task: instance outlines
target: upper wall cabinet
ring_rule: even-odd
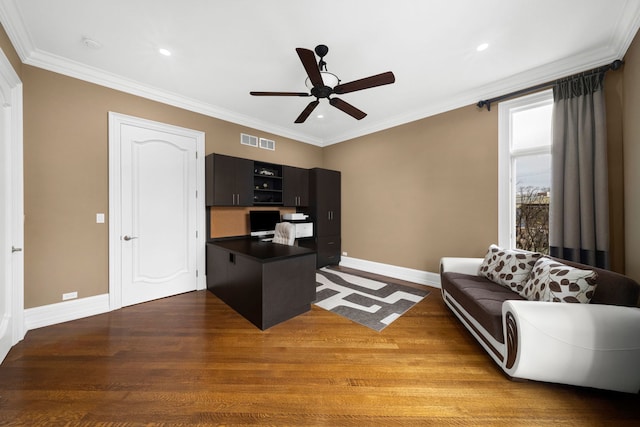
[[[310,206],[310,171],[307,169],[263,162],[217,154],[208,154],[206,158],[206,206],[269,206],[304,207]]]
[[[283,176],[284,180],[283,185],[283,198],[284,206],[291,207],[304,207],[309,205],[309,170],[290,166],[283,166]]]
[[[253,200],[254,196],[253,187],[253,161],[251,160],[216,154],[211,154],[206,157],[206,204],[209,206],[253,206]]]

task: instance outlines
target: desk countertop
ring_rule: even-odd
[[[315,254],[315,251],[303,247],[283,245],[269,242],[263,242],[255,239],[245,238],[232,239],[212,241],[207,244],[217,246],[231,252],[258,260],[260,262],[269,262],[281,259],[307,255]]]

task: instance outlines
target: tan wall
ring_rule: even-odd
[[[351,257],[437,273],[442,256],[483,256],[489,244],[498,242],[497,205],[498,123],[496,106],[489,112],[470,106],[328,147],[324,151],[324,167],[342,171],[343,234],[342,247]],[[620,220],[623,210],[622,127],[621,115],[622,76],[620,72],[610,72],[606,80],[609,143],[611,222],[611,247],[612,269],[624,273],[624,225]]]
[[[625,236],[626,273],[637,281],[640,281],[640,149],[640,34],[636,36],[625,56],[624,75],[623,120],[624,152],[624,180],[625,208],[624,212]]]
[[[79,298],[108,293],[108,224],[95,224],[96,212],[108,213],[108,112],[112,111],[202,131],[206,134],[206,153],[213,152],[307,168],[321,166],[322,156],[321,148],[190,112],[29,66],[23,64],[24,106],[25,219],[25,308],[60,302],[62,293],[77,291]],[[276,152],[240,145],[240,132],[276,140]]]
[[[342,171],[342,248],[351,257],[432,272],[438,272],[439,259],[443,256],[483,256],[489,244],[497,241],[497,197],[498,159],[497,140],[498,136],[497,109],[478,111],[474,105],[324,148],[324,166]]]
[[[0,25],[0,48],[8,59],[14,69],[19,76],[21,76],[21,70],[22,64],[20,59],[11,42],[2,25]]]
[[[206,151],[303,167],[322,166],[343,171],[343,249],[351,257],[434,272],[441,256],[482,256],[488,244],[497,241],[497,107],[488,113],[469,106],[322,149],[144,99],[21,64],[6,35],[0,32],[0,46],[24,82],[25,224],[25,308],[60,302],[62,293],[78,290],[80,298],[108,292],[108,225],[95,223],[95,213],[108,212],[107,141],[107,111],[113,111],[203,131],[206,135]],[[640,216],[640,176],[637,165],[640,161],[640,45],[636,40],[629,50],[623,74],[607,77],[607,101],[610,148],[612,203],[612,242],[619,267],[624,264],[626,242],[626,269],[633,278],[640,279],[640,227],[634,219]],[[239,132],[275,139],[277,146],[276,153],[239,145]],[[625,228],[620,220],[622,186],[625,192]],[[624,185],[620,184],[622,153],[621,134],[624,138]]]
[[[625,270],[625,225],[623,220],[624,214],[624,172],[623,161],[624,157],[623,142],[623,113],[622,109],[623,91],[623,78],[624,74],[622,70],[607,72],[605,79],[605,97],[607,117],[607,152],[609,168],[608,172],[609,186],[610,241],[610,253],[611,269],[624,274]]]

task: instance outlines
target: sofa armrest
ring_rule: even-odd
[[[451,257],[445,257],[441,258],[440,265],[440,273],[449,272],[453,272],[465,274],[476,275],[478,274],[479,268],[484,258],[473,258]]]
[[[502,307],[507,351],[504,370],[512,377],[569,384],[635,393],[640,389],[640,308],[593,304],[576,304],[530,301],[506,301]]]

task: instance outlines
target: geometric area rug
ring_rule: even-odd
[[[429,290],[423,290],[391,283],[387,283],[325,268],[316,271],[316,300],[314,304],[322,308],[342,316],[379,332],[394,321],[429,294]]]

